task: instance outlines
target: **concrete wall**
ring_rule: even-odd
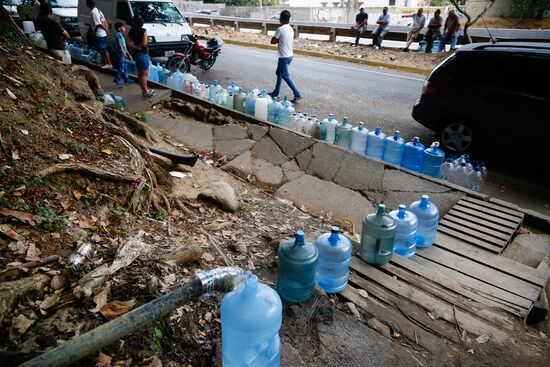
[[[194,1],[176,0],[172,0],[178,9],[182,12],[188,12],[193,13],[204,9],[213,10],[219,10],[224,8],[226,4],[212,4],[210,3],[204,4],[203,1]]]
[[[506,17],[511,15],[512,0],[497,0],[493,5],[487,12],[484,17]],[[489,1],[483,0],[468,0],[466,3],[466,9],[471,16],[474,17],[481,13],[486,6]]]

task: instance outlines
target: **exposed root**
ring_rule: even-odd
[[[140,135],[144,138],[149,142],[153,143],[161,141],[160,137],[149,127],[140,121],[125,113],[115,108],[110,107],[105,110],[105,112],[117,118],[110,121],[118,124],[124,123],[122,124],[129,129],[132,133]]]
[[[46,177],[50,175],[65,172],[73,172],[82,173],[98,177],[104,179],[113,181],[132,182],[136,181],[139,177],[134,175],[123,175],[111,172],[94,167],[86,164],[78,163],[71,163],[69,164],[57,164],[46,168],[39,172],[38,174],[43,177]]]

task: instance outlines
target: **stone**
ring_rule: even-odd
[[[248,129],[248,138],[249,138],[256,141],[260,140],[262,137],[268,133],[269,129],[268,127],[264,126],[258,124],[246,123],[246,125]]]
[[[236,212],[240,206],[233,188],[226,182],[222,181],[218,181],[212,183],[201,192],[198,196],[199,200],[200,199],[211,201],[218,205],[223,209],[230,212]]]
[[[252,159],[250,151],[246,151],[229,162],[223,166],[223,169],[235,172],[239,172],[247,175],[253,172]]]
[[[271,127],[269,134],[280,148],[285,155],[290,158],[294,158],[295,156],[311,146],[315,143],[315,139],[297,134],[297,133],[276,127]]]
[[[167,263],[172,263],[178,265],[182,265],[184,266],[189,264],[200,260],[202,256],[204,251],[199,245],[195,244],[190,244],[181,246],[169,253],[166,259]]]
[[[162,117],[155,113],[148,113],[147,115],[148,125],[155,128],[162,130],[185,145],[188,148],[200,151],[207,152],[211,151],[213,148],[213,127],[209,124],[198,122],[190,118],[186,118],[170,119]]]
[[[342,186],[355,190],[380,190],[383,188],[382,183],[384,175],[384,167],[382,162],[365,157],[348,151],[345,154],[339,165],[338,171],[334,177],[333,181]]]
[[[304,172],[300,170],[300,168],[297,163],[295,159],[293,159],[283,164],[281,167],[283,171],[285,178],[289,181],[296,179],[304,175]]]
[[[317,142],[313,147],[311,161],[308,166],[306,173],[315,175],[325,180],[332,180],[338,170],[341,161],[347,153],[346,151],[334,145],[323,142]]]
[[[284,177],[282,169],[278,166],[270,163],[266,161],[259,159],[253,160],[253,172],[257,178],[258,182],[268,185],[273,186],[279,186],[283,181]]]
[[[292,346],[291,342],[282,336],[281,340],[282,344],[281,353],[281,367],[307,367],[308,365],[303,360],[298,350]]]
[[[343,307],[343,309],[351,315],[358,320],[361,320],[361,315],[357,309],[356,305],[354,303],[350,302],[346,302]]]
[[[3,319],[16,304],[22,300],[26,302],[42,298],[44,287],[50,279],[47,275],[41,274],[35,275],[35,276],[23,278],[18,280],[0,283],[0,323],[2,323]]]
[[[269,136],[265,136],[259,141],[255,144],[251,151],[253,157],[278,165],[280,165],[289,160],[281,151],[281,150],[273,140]]]
[[[238,242],[231,245],[232,249],[239,253],[246,254],[247,252],[247,245],[242,242]]]
[[[541,262],[545,255],[550,254],[550,235],[544,234],[518,234],[515,238],[505,249],[502,254],[502,255],[537,269],[540,262]]]
[[[50,286],[53,290],[58,290],[64,288],[67,284],[67,278],[61,275],[57,275],[53,276],[51,281]]]
[[[397,209],[400,204],[408,205],[415,201],[420,200],[421,195],[425,194],[425,192],[404,192],[388,191],[385,200],[386,208],[391,211]],[[434,202],[438,207],[440,214],[440,218],[446,214],[464,195],[460,192],[450,192],[446,193],[429,193],[430,200]]]
[[[248,150],[256,143],[254,140],[246,139],[238,139],[234,140],[223,140],[215,142],[215,149],[218,154],[223,155],[235,156],[240,154]]]
[[[375,211],[375,206],[359,193],[340,186],[332,182],[319,179],[307,174],[299,178],[289,182],[280,187],[277,191],[277,196],[290,200],[295,203],[297,207],[303,206],[314,215],[321,215],[325,213],[332,212],[332,218],[335,220],[341,220],[348,219],[359,228],[362,220],[365,215]]]
[[[311,161],[312,154],[312,150],[311,149],[307,149],[302,152],[295,157],[297,163],[301,170],[306,171]]]
[[[409,191],[430,193],[441,192],[447,192],[451,190],[449,188],[438,184],[427,179],[424,179],[400,170],[386,168],[384,172],[383,182],[382,183],[384,190],[391,191]]]
[[[367,322],[367,325],[371,328],[375,330],[382,335],[388,339],[391,339],[391,332],[390,328],[379,320],[373,317],[374,318],[370,318]]]
[[[213,131],[214,133],[214,141],[225,140],[229,140],[244,139],[248,138],[248,131],[246,127],[236,124],[228,125],[215,126]]]

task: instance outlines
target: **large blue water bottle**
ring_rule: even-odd
[[[420,142],[419,137],[414,137],[412,141],[405,144],[404,148],[403,157],[401,164],[401,166],[414,171],[419,171],[422,164],[424,151],[425,147]]]
[[[223,367],[232,367],[252,366],[257,367],[280,367],[281,344],[278,332],[282,323],[282,303],[277,293],[270,287],[259,282],[256,276],[252,275],[244,285],[225,295],[221,304],[222,352]]]
[[[368,135],[365,153],[368,156],[378,159],[382,159],[384,147],[385,134],[381,132],[381,128],[376,126],[375,131],[371,131]]]
[[[168,77],[169,73],[168,69],[165,68],[164,65],[161,67],[159,67],[158,75],[159,77],[159,82],[165,85],[167,84]]]
[[[417,216],[418,220],[418,228],[416,234],[416,247],[420,248],[432,246],[435,239],[439,217],[439,211],[437,205],[429,200],[429,195],[422,195],[421,200],[414,202],[409,206],[409,210]]]
[[[352,245],[350,240],[345,236],[341,234],[339,227],[333,226],[330,233],[326,233],[319,236],[315,243],[319,253],[319,257],[316,270],[316,282],[318,286],[328,293],[336,293],[341,291],[346,287],[349,274],[349,267],[352,251]]]
[[[363,155],[365,154],[366,144],[369,131],[364,126],[363,122],[359,122],[358,126],[354,127],[352,131],[350,146],[350,150],[356,153]]]
[[[172,74],[172,80],[171,78],[172,83],[171,87],[174,89],[179,90],[181,90],[182,82],[182,76],[183,74],[181,73],[179,68],[178,68],[175,70],[177,71]]]
[[[245,104],[245,113],[249,115],[254,116],[255,114],[255,106],[256,102],[258,99],[258,91],[259,90],[255,89],[254,90],[250,92],[247,96]]]
[[[344,117],[342,123],[336,126],[335,135],[335,144],[341,147],[346,149],[350,149],[351,135],[353,126],[349,122],[348,118]]]
[[[385,138],[384,147],[383,160],[396,165],[400,165],[402,160],[405,142],[400,136],[400,132],[395,130],[393,136]]]
[[[272,101],[268,106],[268,111],[267,120],[270,122],[274,123],[279,124],[281,120],[281,116],[283,109],[282,104],[279,102],[277,97],[274,97]]]
[[[369,214],[363,219],[360,249],[360,255],[367,263],[375,265],[384,265],[390,261],[392,253],[396,226],[395,222],[389,215],[385,213],[385,204],[379,204],[376,213]]]
[[[291,302],[301,302],[306,300],[313,294],[315,286],[315,274],[317,262],[319,254],[317,249],[311,242],[305,242],[303,230],[295,233],[295,239],[283,241],[279,247],[278,254],[279,262],[278,281],[277,285],[280,296],[284,299]]]
[[[425,149],[424,154],[423,161],[420,172],[426,175],[431,176],[436,178],[440,178],[441,174],[441,166],[445,160],[445,154],[439,147],[439,142],[434,142],[429,149]]]
[[[407,210],[405,205],[399,205],[399,209],[391,212],[389,214],[394,220],[396,224],[396,233],[394,241],[393,252],[410,259],[416,253],[416,235],[418,224],[418,220],[415,214]]]

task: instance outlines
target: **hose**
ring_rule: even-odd
[[[204,294],[216,292],[225,293],[237,288],[250,276],[250,272],[246,272],[242,269],[237,267],[223,267],[197,273],[189,283],[165,295],[139,307],[74,339],[68,341],[58,347],[20,365],[20,367],[48,367],[53,366],[57,367],[68,366],[135,331],[145,325],[165,315],[193,297],[198,297]]]

